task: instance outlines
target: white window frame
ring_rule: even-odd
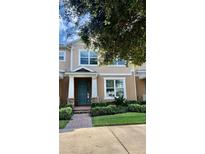
[[[90,64],[90,52],[96,52],[93,50],[79,49],[78,56],[79,54],[78,59],[78,64],[81,66],[98,66],[99,65],[98,58],[98,54],[97,57],[97,64]],[[88,64],[81,64],[81,56],[80,58],[81,52],[83,52],[84,51],[88,52]]]
[[[124,77],[108,77],[104,78],[104,99],[114,99],[114,97],[116,97],[116,90],[115,80],[123,80],[123,84],[124,94],[124,98],[127,98],[126,89],[126,78]],[[106,80],[114,80],[114,94],[115,96],[113,97],[107,97],[106,94]]]
[[[66,60],[66,51],[62,50],[60,50],[59,53],[60,56],[60,53],[64,53],[63,54],[64,59],[62,60],[59,59],[60,62],[65,62]]]

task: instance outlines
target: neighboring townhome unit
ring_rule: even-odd
[[[145,102],[146,98],[146,63],[143,64],[143,65],[137,68],[135,72],[136,80],[136,85],[137,91],[138,97],[137,95],[138,100],[144,100]]]
[[[59,54],[59,61],[60,65],[59,72],[59,88],[60,102],[63,103],[69,102],[76,106],[84,106],[89,105],[93,102],[97,102],[112,101],[116,97],[122,96],[129,100],[137,100],[138,96],[137,94],[136,81],[136,74],[134,65],[129,65],[123,60],[114,60],[112,65],[99,65],[99,53],[91,49],[86,48],[86,46],[81,40],[77,40],[70,43],[66,46],[60,45]]]

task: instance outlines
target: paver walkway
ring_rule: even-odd
[[[74,114],[71,118],[71,119],[64,129],[60,129],[59,131],[60,133],[63,132],[71,131],[78,128],[88,128],[92,127],[92,121],[90,115],[87,113],[83,113],[85,114]]]

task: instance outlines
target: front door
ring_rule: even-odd
[[[78,105],[89,105],[90,103],[90,85],[89,85],[90,83],[88,79],[79,79],[78,82],[77,87],[78,85],[77,92],[77,99]]]

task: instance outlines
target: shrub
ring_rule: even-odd
[[[72,114],[72,108],[70,107],[67,107],[59,109],[59,120],[69,120],[71,118]]]
[[[91,108],[91,115],[93,116],[104,115],[108,115],[120,113],[124,113],[128,111],[128,108],[125,106],[107,105],[109,106],[103,107],[95,107]]]
[[[91,103],[91,107],[93,108],[94,107],[106,107],[106,106],[114,104],[114,102],[101,102],[99,103]]]
[[[91,108],[91,115],[93,116],[102,115],[106,115],[115,114],[116,112],[116,105],[107,105],[109,106],[99,107],[95,107]]]
[[[129,104],[128,107],[128,111],[135,112],[141,112],[141,105],[137,104]]]
[[[73,105],[69,103],[67,104],[60,104],[59,108],[61,109],[62,108],[71,107],[73,110]]]
[[[114,114],[118,113],[117,110],[117,106],[115,105],[111,105],[107,106],[108,109],[110,114]]]
[[[116,112],[119,113],[124,113],[128,111],[128,110],[127,106],[120,106],[120,105],[116,107]]]
[[[134,100],[126,100],[126,104],[128,105],[129,104],[138,104],[138,101]]]
[[[146,105],[146,101],[141,101],[131,100],[127,100],[125,101],[127,105],[132,104]]]
[[[146,105],[133,104],[129,104],[128,107],[128,111],[135,112],[139,112],[146,113]]]
[[[117,105],[119,105],[126,106],[126,102],[124,97],[123,96],[117,97],[119,98],[115,97],[115,99],[114,103]]]
[[[141,105],[141,111],[142,113],[146,113],[146,105]]]
[[[138,104],[142,105],[146,105],[146,101],[138,101]]]

